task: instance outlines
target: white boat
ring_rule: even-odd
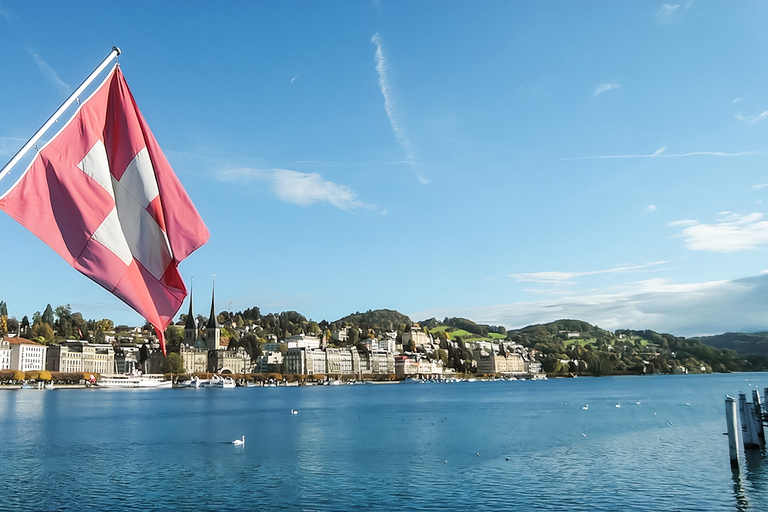
[[[201,379],[197,376],[193,376],[189,381],[185,381],[185,387],[198,388],[202,388],[208,386],[210,382],[208,379]]]
[[[168,388],[172,387],[172,380],[165,380],[165,376],[161,374],[144,374],[136,373],[134,374],[102,374],[96,382],[96,387],[115,388]]]
[[[236,387],[236,383],[232,378],[228,377],[223,377],[214,374],[211,378],[208,387],[217,388],[232,388]]]

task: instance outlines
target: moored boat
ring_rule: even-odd
[[[236,387],[236,383],[232,378],[228,377],[223,377],[214,374],[211,378],[208,387],[217,388],[232,388]]]

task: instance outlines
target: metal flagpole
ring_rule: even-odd
[[[66,100],[46,122],[27,142],[0,171],[0,181],[11,169],[26,153],[46,132],[58,119],[63,113],[111,62],[115,58],[121,53],[119,47],[113,47],[111,52],[101,63]]]

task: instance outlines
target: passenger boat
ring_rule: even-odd
[[[97,387],[112,388],[168,388],[172,387],[172,380],[166,380],[163,374],[145,374],[135,373],[133,374],[102,374],[95,383]]]
[[[208,387],[217,388],[232,388],[236,387],[236,383],[232,378],[228,377],[223,377],[214,374],[211,378]]]

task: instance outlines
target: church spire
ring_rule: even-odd
[[[221,330],[216,318],[215,307],[215,274],[212,289],[211,311],[206,327],[206,343],[209,350],[219,350],[221,347],[221,340],[220,342]]]
[[[220,327],[216,319],[215,306],[215,274],[213,283],[212,292],[211,309],[207,325],[207,329],[215,329]]]
[[[189,297],[189,311],[185,321],[185,343],[190,346],[194,345],[198,335],[197,330],[197,323],[193,311],[193,301],[192,297],[193,287],[193,277]]]

